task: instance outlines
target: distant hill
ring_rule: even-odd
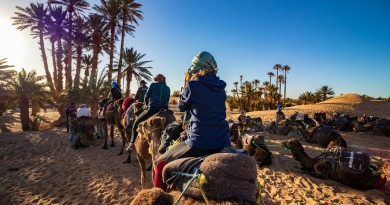
[[[384,118],[390,119],[390,102],[375,101],[371,101],[363,98],[356,94],[344,94],[327,100],[316,104],[308,105],[300,105],[286,108],[282,109],[286,117],[290,117],[294,112],[307,113],[311,118],[317,112],[325,112],[327,115],[327,117],[331,117],[333,113],[337,112],[341,114],[348,114],[352,116],[361,116],[365,115],[370,116],[370,115]],[[276,110],[269,110],[267,111],[262,111],[250,112],[246,114],[252,117],[261,117],[265,121],[270,121],[274,120],[276,114]],[[239,115],[234,114],[230,116],[234,119]]]

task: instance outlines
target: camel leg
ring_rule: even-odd
[[[122,155],[123,153],[123,151],[125,147],[126,141],[125,134],[123,130],[122,128],[121,130],[121,126],[118,126],[118,128],[120,131],[120,132],[122,139],[122,145],[120,153],[117,155]]]
[[[114,125],[111,125],[110,133],[111,139],[111,147],[115,147],[114,140],[114,127],[115,129]]]
[[[146,182],[147,178],[146,175],[146,171],[145,160],[138,154],[137,153],[137,157],[141,170],[141,186],[143,190],[145,187]]]
[[[131,151],[128,151],[127,154],[127,158],[124,162],[123,160],[123,164],[131,163]],[[126,135],[126,142],[130,143],[128,142],[130,142],[131,132],[127,132],[125,133]]]
[[[127,156],[126,160],[121,163],[125,164],[130,164],[131,162],[131,152],[130,150],[127,154]]]
[[[315,173],[311,175],[314,177],[322,179],[327,179],[325,180],[329,179],[329,174],[330,174],[328,170],[328,168],[325,162],[320,162],[314,165],[314,167]]]
[[[103,124],[104,132],[104,136],[105,134],[104,139],[104,146],[103,144],[102,149],[107,149],[108,134],[108,127],[107,123],[105,123]]]

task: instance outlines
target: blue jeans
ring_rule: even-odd
[[[150,117],[159,112],[160,108],[158,108],[150,107],[142,112],[136,119],[133,125],[132,130],[132,134],[131,138],[130,143],[134,143],[136,138],[138,134],[137,129],[139,124],[144,121],[148,119]]]

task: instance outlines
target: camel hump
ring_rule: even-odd
[[[202,188],[208,199],[213,200],[238,200],[246,202],[252,202],[256,200],[257,182],[257,165],[255,159],[245,154],[229,153],[216,153],[206,157],[200,162],[195,158],[185,158],[176,160],[169,163],[164,167],[164,175],[171,170],[181,170],[180,167],[182,168],[189,164],[187,161],[189,160],[198,167],[200,172],[203,174],[205,179]],[[202,192],[196,184],[197,183],[191,183],[185,193],[186,195],[196,199],[203,199]],[[177,180],[167,179],[167,181],[173,182],[173,187],[180,191],[183,191],[189,183],[189,177],[179,177]],[[185,171],[189,173],[194,173],[193,169],[186,169]],[[168,174],[167,176],[173,176]]]

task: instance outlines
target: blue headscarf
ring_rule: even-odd
[[[118,87],[118,85],[116,81],[114,81],[111,83],[112,87],[113,88]]]
[[[87,105],[86,104],[82,104],[80,108],[87,108]]]

